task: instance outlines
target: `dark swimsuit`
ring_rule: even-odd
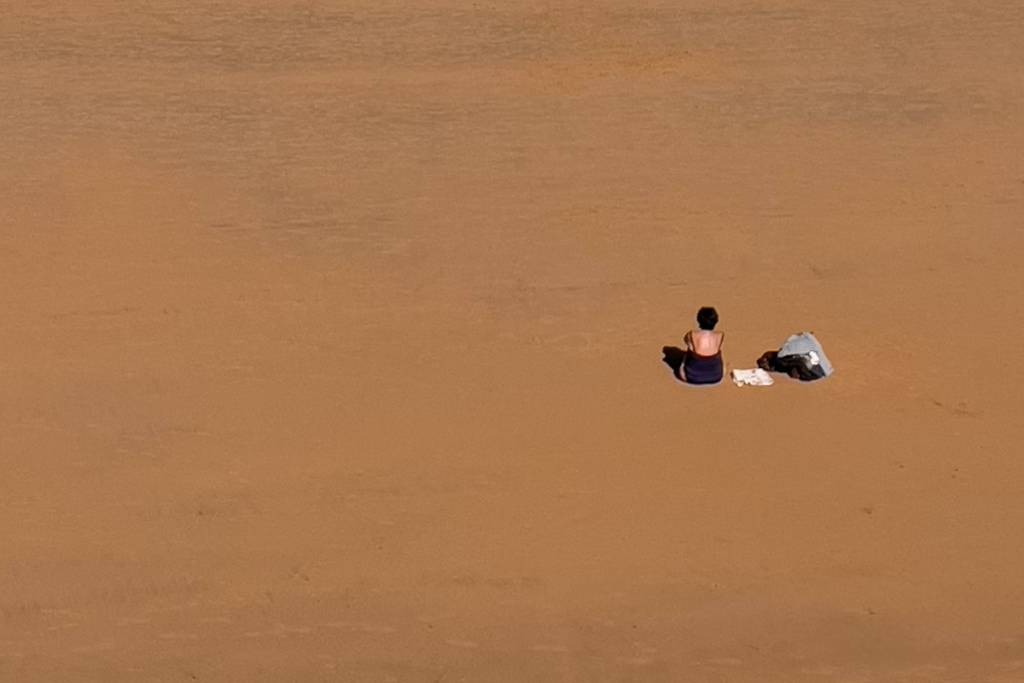
[[[709,357],[698,355],[690,350],[686,355],[683,365],[685,380],[688,384],[700,385],[715,384],[721,381],[723,377],[723,368],[721,352]]]

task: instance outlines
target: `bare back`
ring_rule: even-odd
[[[720,352],[724,337],[724,333],[706,330],[692,330],[686,334],[685,340],[688,350],[701,357],[712,357],[716,355]]]

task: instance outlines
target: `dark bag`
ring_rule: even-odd
[[[767,351],[757,361],[758,367],[767,371],[786,374],[795,379],[806,382],[813,381],[823,378],[825,374],[821,366],[812,362],[810,357],[802,354],[798,355],[780,356],[778,351]]]

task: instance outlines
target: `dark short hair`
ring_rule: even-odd
[[[713,330],[719,321],[719,317],[715,308],[711,307],[701,307],[696,316],[696,320],[701,330]]]

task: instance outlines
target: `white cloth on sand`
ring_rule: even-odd
[[[753,386],[769,386],[774,383],[772,378],[769,373],[759,367],[754,369],[735,369],[731,371],[732,381],[738,386],[742,386],[746,385]]]

